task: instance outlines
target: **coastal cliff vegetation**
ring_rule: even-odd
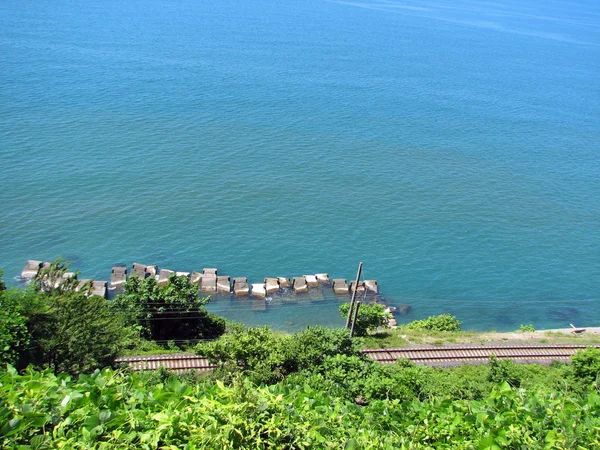
[[[492,357],[487,365],[440,368],[417,366],[405,359],[384,366],[364,356],[361,348],[429,335],[452,340],[471,333],[462,331],[458,319],[448,315],[436,316],[382,332],[365,325],[365,337],[351,338],[347,330],[314,327],[292,334],[228,323],[205,312],[206,301],[184,278],[172,276],[167,286],[158,287],[154,281],[130,279],[123,294],[112,301],[88,295],[74,283],[60,283],[69,265],[58,261],[37,281],[23,289],[0,290],[0,447],[20,449],[225,449],[229,448],[326,449],[436,448],[473,449],[598,448],[600,444],[600,351],[591,347],[574,355],[570,364],[522,365]],[[115,356],[128,352],[180,348],[185,341],[187,348],[207,357],[218,367],[209,375],[169,373],[163,370],[138,374],[112,366]]]

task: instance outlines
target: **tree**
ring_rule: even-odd
[[[239,324],[230,324],[225,334],[215,341],[198,344],[195,352],[207,358],[213,363],[219,365],[216,375],[228,380],[234,375],[239,373],[249,378],[256,384],[267,384],[276,382],[283,378],[289,371],[285,369],[290,365],[287,361],[289,355],[284,351],[291,338],[286,335],[275,334],[269,327],[249,327]]]
[[[303,331],[290,335],[277,334],[267,326],[250,328],[239,324],[230,324],[226,333],[216,341],[199,344],[196,348],[197,353],[208,358],[212,363],[220,365],[217,374],[228,380],[235,374],[242,374],[258,384],[273,383],[292,373],[304,370],[314,370],[329,356],[341,354],[351,356],[362,355],[357,343],[351,339],[347,330],[319,327],[309,327]]]
[[[58,372],[85,372],[111,365],[116,357],[133,342],[139,331],[127,324],[124,315],[111,308],[108,301],[98,296],[88,297],[80,293],[56,293],[52,295],[42,292],[24,292],[21,305],[23,315],[27,318],[27,327],[31,337],[28,350],[21,352],[20,365],[25,366],[30,364],[43,368],[48,367]]]
[[[68,276],[70,265],[68,261],[58,258],[47,266],[40,270],[38,274],[33,278],[32,283],[36,290],[45,292],[51,295],[59,294],[65,292],[74,292],[79,282],[77,279],[78,271],[72,272],[72,275]]]
[[[576,379],[581,380],[587,383],[591,383],[597,381],[598,377],[600,377],[600,350],[593,347],[589,347],[585,349],[577,351],[571,358],[573,375],[574,375]]]
[[[1,268],[0,270],[0,293],[6,290],[6,286],[2,278],[3,274],[3,270]]]
[[[354,330],[354,334],[358,336],[365,336],[369,331],[373,331],[380,327],[388,327],[392,314],[385,312],[384,306],[379,304],[361,304],[359,310]],[[340,312],[343,317],[347,317],[350,305],[348,302],[344,304],[340,305]]]
[[[125,293],[116,297],[113,308],[125,313],[131,321],[140,324],[144,338],[161,342],[216,338],[225,331],[225,320],[209,313],[204,307],[210,298],[200,298],[197,286],[193,285],[187,277],[172,274],[165,286],[158,286],[157,281],[152,277],[141,280],[137,277],[132,277],[125,283]]]
[[[26,324],[26,320],[19,311],[18,305],[11,294],[6,291],[6,287],[2,279],[2,271],[0,268],[0,365],[4,366],[7,364],[16,365],[20,354],[29,343],[29,335]]]

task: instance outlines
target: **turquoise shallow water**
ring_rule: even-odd
[[[86,277],[108,279],[111,264],[142,262],[180,271],[209,267],[256,282],[266,276],[327,272],[336,277],[354,278],[357,263],[364,260],[366,277],[378,279],[382,294],[390,304],[410,304],[412,309],[400,322],[443,312],[457,314],[467,328],[509,330],[531,322],[536,328],[599,325],[600,315],[600,5],[591,1],[516,2],[406,1],[257,1],[33,2],[7,1],[0,3],[0,263],[12,285],[26,260],[65,257]],[[327,291],[324,299],[275,300],[265,307],[227,298],[216,298],[210,306],[213,311],[253,324],[266,323],[292,330],[314,323],[339,324],[336,301]]]

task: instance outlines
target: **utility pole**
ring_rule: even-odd
[[[361,304],[361,301],[357,301],[355,309],[354,314],[350,331],[350,337],[353,337],[354,333],[354,330],[358,315],[359,308]]]
[[[351,325],[351,320],[352,320],[355,301],[356,294],[360,277],[362,270],[363,262],[360,262],[358,269],[351,300],[349,309],[345,328],[349,329]]]

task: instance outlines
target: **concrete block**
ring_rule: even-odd
[[[287,277],[277,277],[278,280],[280,288],[282,288],[289,287],[291,284],[291,282],[289,278]]]
[[[308,290],[308,286],[306,282],[306,280],[304,276],[300,277],[293,277],[292,281],[292,285],[295,292],[300,293],[307,292]]]
[[[59,287],[68,279],[75,277],[75,273],[73,272],[65,272],[61,277],[56,280],[54,284],[54,288],[58,288]]]
[[[94,280],[92,286],[93,287],[91,295],[97,295],[106,298],[107,288],[107,283],[106,281],[102,281]]]
[[[203,271],[203,275],[214,276],[216,277],[217,275],[217,269],[215,268],[204,268]]]
[[[217,279],[217,292],[228,293],[231,291],[230,281],[230,277],[228,276],[218,276]]]
[[[159,286],[163,286],[167,285],[169,277],[174,273],[174,271],[166,269],[161,269],[158,275],[157,285]]]
[[[276,278],[264,278],[266,294],[270,294],[279,291],[280,288],[278,279]]]
[[[193,272],[190,276],[190,280],[192,284],[196,285],[200,285],[202,280],[202,276],[204,276],[199,272]]]
[[[365,290],[364,282],[359,282],[356,290],[357,294],[362,294],[366,291]],[[349,290],[351,294],[354,292],[355,280],[351,281],[349,289]]]
[[[303,275],[307,285],[311,287],[318,286],[319,284],[319,283],[316,276],[314,275]]]
[[[177,275],[175,276],[183,276],[187,278],[191,277],[189,272],[184,272],[178,271],[174,273]]]
[[[147,266],[142,264],[137,263],[133,263],[130,275],[130,277],[136,276],[141,280],[145,279],[149,275],[147,271]]]
[[[158,273],[158,266],[156,265],[148,265],[150,266],[146,266],[146,271],[149,277],[150,276],[156,278],[156,277]]]
[[[124,266],[113,266],[111,272],[111,277],[110,282],[111,288],[118,288],[123,286],[127,280],[127,268]]]
[[[266,291],[265,284],[263,283],[255,283],[257,284],[252,284],[252,288],[251,295],[256,298],[266,298]]]
[[[335,294],[348,294],[349,288],[348,290],[348,285],[346,279],[334,279],[332,283],[332,286]]]
[[[35,260],[28,260],[21,273],[21,279],[32,279],[36,277],[42,266],[43,262]]]
[[[244,296],[249,294],[249,288],[246,277],[236,277],[238,278],[233,278],[233,289],[234,295],[239,296]]]
[[[215,276],[207,275],[203,275],[201,285],[201,290],[202,292],[211,293],[215,293],[217,290],[217,277]]]
[[[324,284],[328,284],[330,281],[329,275],[326,273],[320,273],[315,275],[319,283]]]
[[[376,280],[365,280],[364,283],[364,285],[368,292],[371,292],[377,294],[378,292],[378,284]]]

